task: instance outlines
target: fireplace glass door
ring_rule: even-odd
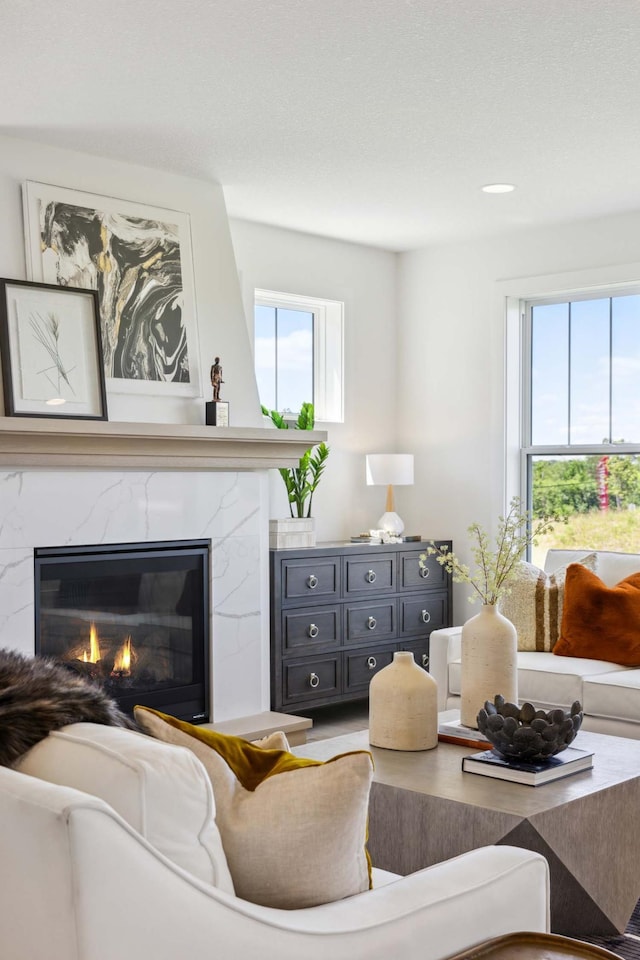
[[[35,552],[36,653],[54,657],[70,669],[98,683],[130,714],[136,704],[147,705],[191,722],[203,722],[209,720],[209,540],[133,544],[120,544],[80,547],[38,548]]]

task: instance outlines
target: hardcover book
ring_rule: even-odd
[[[458,720],[440,721],[438,728],[438,739],[442,742],[471,747],[487,749],[490,745],[490,741],[478,730],[464,725]]]
[[[492,749],[463,758],[462,763],[463,771],[494,778],[534,786],[554,781],[588,769],[593,768],[593,753],[573,747],[569,747],[562,752],[544,761],[536,762],[528,762],[505,759]]]

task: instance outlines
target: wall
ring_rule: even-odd
[[[199,397],[192,399],[109,394],[109,418],[113,420],[204,423],[204,400],[211,397],[209,371],[214,355],[221,355],[225,377],[222,398],[230,401],[230,416],[232,426],[260,426],[261,421],[251,353],[240,295],[223,194],[219,185],[177,176],[156,170],[0,136],[0,277],[26,280],[25,252],[21,187],[25,179],[189,213],[191,222],[197,319],[200,347],[200,365],[203,375]]]
[[[395,451],[399,415],[396,394],[397,317],[396,312],[396,254],[360,245],[346,243],[231,218],[230,225],[249,330],[252,337],[254,290],[260,288],[341,301],[345,303],[345,423],[319,423],[317,427],[328,430],[331,454],[314,502],[318,541],[342,539],[373,527],[384,510],[385,490],[365,486],[365,453]],[[289,516],[283,482],[274,471],[271,478],[271,516]],[[396,507],[401,516],[404,490],[397,490]]]
[[[640,259],[640,214],[636,213],[538,229],[523,229],[506,236],[469,243],[434,246],[399,257],[398,308],[400,318],[398,400],[399,444],[416,455],[416,486],[406,489],[410,515],[425,536],[453,538],[456,550],[467,557],[467,526],[477,520],[490,530],[513,492],[505,481],[505,293],[531,295],[538,283],[535,277],[552,274],[558,279],[546,277],[544,288],[562,290],[576,282],[570,272],[583,271],[603,282],[607,275],[620,281],[638,279],[636,268],[622,266]],[[460,623],[469,616],[466,586],[455,587],[455,622]]]

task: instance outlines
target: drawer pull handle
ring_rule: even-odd
[[[312,573],[307,580],[307,584],[310,589],[315,589],[319,582],[317,577]]]
[[[368,583],[374,583],[376,579],[376,573],[375,571],[370,569],[367,573],[365,577],[365,578]]]
[[[428,610],[424,609],[421,612],[421,619],[424,624],[429,623],[431,618],[430,613]]]
[[[309,676],[308,680],[310,687],[315,689],[319,686],[320,682],[320,678],[316,673],[312,672]]]
[[[375,629],[377,625],[377,621],[373,616],[369,616],[368,620],[367,621],[367,626],[369,630],[375,630]]]
[[[370,670],[376,669],[377,665],[377,661],[375,657],[373,656],[369,656],[367,660],[367,665]]]
[[[429,664],[429,658],[428,654],[424,653],[423,653],[421,658],[422,666],[423,668],[427,669]]]
[[[308,636],[311,638],[316,638],[319,634],[319,629],[317,625],[313,623],[311,623],[308,628]]]
[[[426,566],[424,566],[419,568],[419,574],[421,578],[426,579],[430,576],[430,568]]]

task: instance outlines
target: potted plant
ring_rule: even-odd
[[[270,520],[270,546],[281,547],[296,547],[313,546],[315,542],[315,529],[311,512],[313,497],[322,476],[330,450],[326,443],[322,442],[316,446],[309,447],[300,459],[297,467],[278,468],[287,492],[290,514],[290,518],[286,520]],[[314,408],[312,403],[304,402],[292,429],[313,430],[315,425]],[[261,406],[262,413],[269,418],[278,429],[290,429],[290,424],[280,412]]]

